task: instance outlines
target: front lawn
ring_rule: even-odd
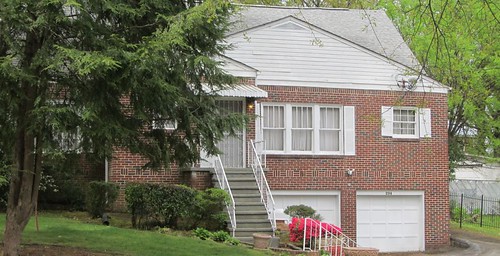
[[[477,224],[473,224],[465,222],[462,223],[462,228],[463,230],[472,232],[480,234],[494,238],[500,239],[500,228],[497,228],[485,226],[481,227]],[[460,224],[457,222],[452,221],[451,224],[451,228],[453,229],[460,230]]]
[[[120,253],[128,255],[152,256],[155,255],[257,255],[273,255],[268,251],[258,251],[247,248],[243,246],[232,246],[211,241],[205,241],[195,238],[165,234],[151,231],[142,231],[95,224],[82,223],[80,221],[59,216],[55,214],[42,214],[39,218],[40,231],[36,233],[33,217],[27,227],[23,236],[23,244],[45,244],[84,248],[97,252],[105,252]],[[0,235],[0,239],[3,240],[3,232],[5,225],[5,214],[0,214],[0,228],[2,231]]]

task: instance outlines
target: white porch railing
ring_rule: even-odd
[[[261,141],[254,141],[249,144],[254,144],[256,154],[259,158],[261,166],[264,168],[266,168],[267,157],[266,156],[265,149],[266,145],[264,140],[259,140]],[[251,152],[250,147],[251,149],[251,145],[249,148],[249,152]]]
[[[327,253],[332,256],[344,256],[344,248],[349,247],[359,247],[356,242],[344,234],[333,225],[323,222],[309,218],[305,218],[304,221],[303,248],[304,251],[308,250],[313,251],[321,251]]]
[[[250,148],[252,149],[249,155],[250,159],[250,165],[254,173],[256,180],[261,196],[261,200],[265,207],[268,214],[268,217],[272,225],[273,233],[276,229],[275,204],[275,203],[270,189],[261,163],[261,159],[256,149],[255,144],[252,139],[250,142]]]
[[[227,192],[229,194],[230,198],[230,202],[225,204],[227,205],[226,206],[230,220],[231,224],[232,234],[233,238],[235,235],[236,226],[235,203],[234,198],[225,172],[224,169],[221,159],[219,155],[215,158],[214,168],[215,172],[220,188]]]

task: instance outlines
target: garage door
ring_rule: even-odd
[[[339,191],[272,191],[275,202],[277,211],[280,212],[284,211],[288,206],[294,205],[298,205],[303,204],[312,207],[316,212],[320,214],[324,222],[331,223],[340,226],[340,218]]]
[[[386,195],[357,195],[357,242],[362,246],[373,247],[377,248],[382,252],[424,251],[424,240],[423,195],[406,195],[388,191]]]

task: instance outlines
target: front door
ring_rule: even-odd
[[[237,168],[244,167],[245,161],[245,130],[236,131],[236,135],[231,136],[227,135],[224,139],[217,144],[218,147],[222,153],[220,156],[222,163],[225,168]],[[217,102],[221,108],[225,109],[229,113],[244,113],[244,101],[241,99],[225,99],[223,100],[218,100]],[[202,160],[200,164],[201,167],[213,167],[214,159],[213,157],[208,157],[202,152]]]

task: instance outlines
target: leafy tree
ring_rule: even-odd
[[[174,161],[181,165],[198,161],[200,148],[211,154],[217,153],[216,142],[223,138],[225,132],[232,132],[243,125],[244,119],[235,115],[220,115],[214,96],[202,89],[207,86],[213,91],[232,83],[234,79],[222,71],[213,57],[220,55],[228,47],[221,43],[233,8],[227,1],[207,0],[202,5],[193,0],[183,1],[146,0],[140,1],[90,0],[6,0],[0,2],[0,150],[12,162],[3,255],[17,255],[22,232],[28,221],[38,196],[42,160],[51,154],[61,154],[63,150],[75,150],[79,152],[90,152],[102,159],[111,155],[113,148],[121,147],[150,158],[148,166],[155,168]],[[160,125],[175,122],[177,128],[171,132],[160,129],[149,129],[153,124]],[[60,139],[78,137],[79,143],[66,148]]]
[[[379,0],[240,0],[235,2],[246,4],[274,5],[277,6],[281,5],[288,6],[318,7],[348,8],[372,8]]]
[[[450,162],[453,168],[455,163],[463,160],[465,153],[469,153],[494,157],[497,161],[500,156],[500,86],[498,82],[500,78],[499,64],[500,44],[498,44],[500,32],[499,12],[500,8],[494,0],[471,0],[467,1],[451,0],[438,0],[428,1],[402,0],[398,1],[386,0],[365,1],[349,0],[285,0],[242,0],[237,2],[249,4],[280,5],[310,7],[326,7],[372,9],[384,9],[396,25],[422,65],[421,72],[435,79],[445,85],[451,87],[448,104],[449,116],[449,125],[448,129]]]
[[[423,69],[427,74],[451,88],[449,95],[449,123],[448,132],[450,144],[450,159],[452,163],[461,160],[466,152],[475,154],[499,157],[500,149],[500,114],[499,87],[500,76],[499,63],[500,47],[498,43],[500,34],[499,18],[499,7],[494,1],[486,0],[472,0],[468,1],[448,0],[439,0],[435,1],[381,1],[380,5],[385,7],[391,17],[395,22],[417,57],[423,65]],[[467,151],[462,151],[465,146]]]

